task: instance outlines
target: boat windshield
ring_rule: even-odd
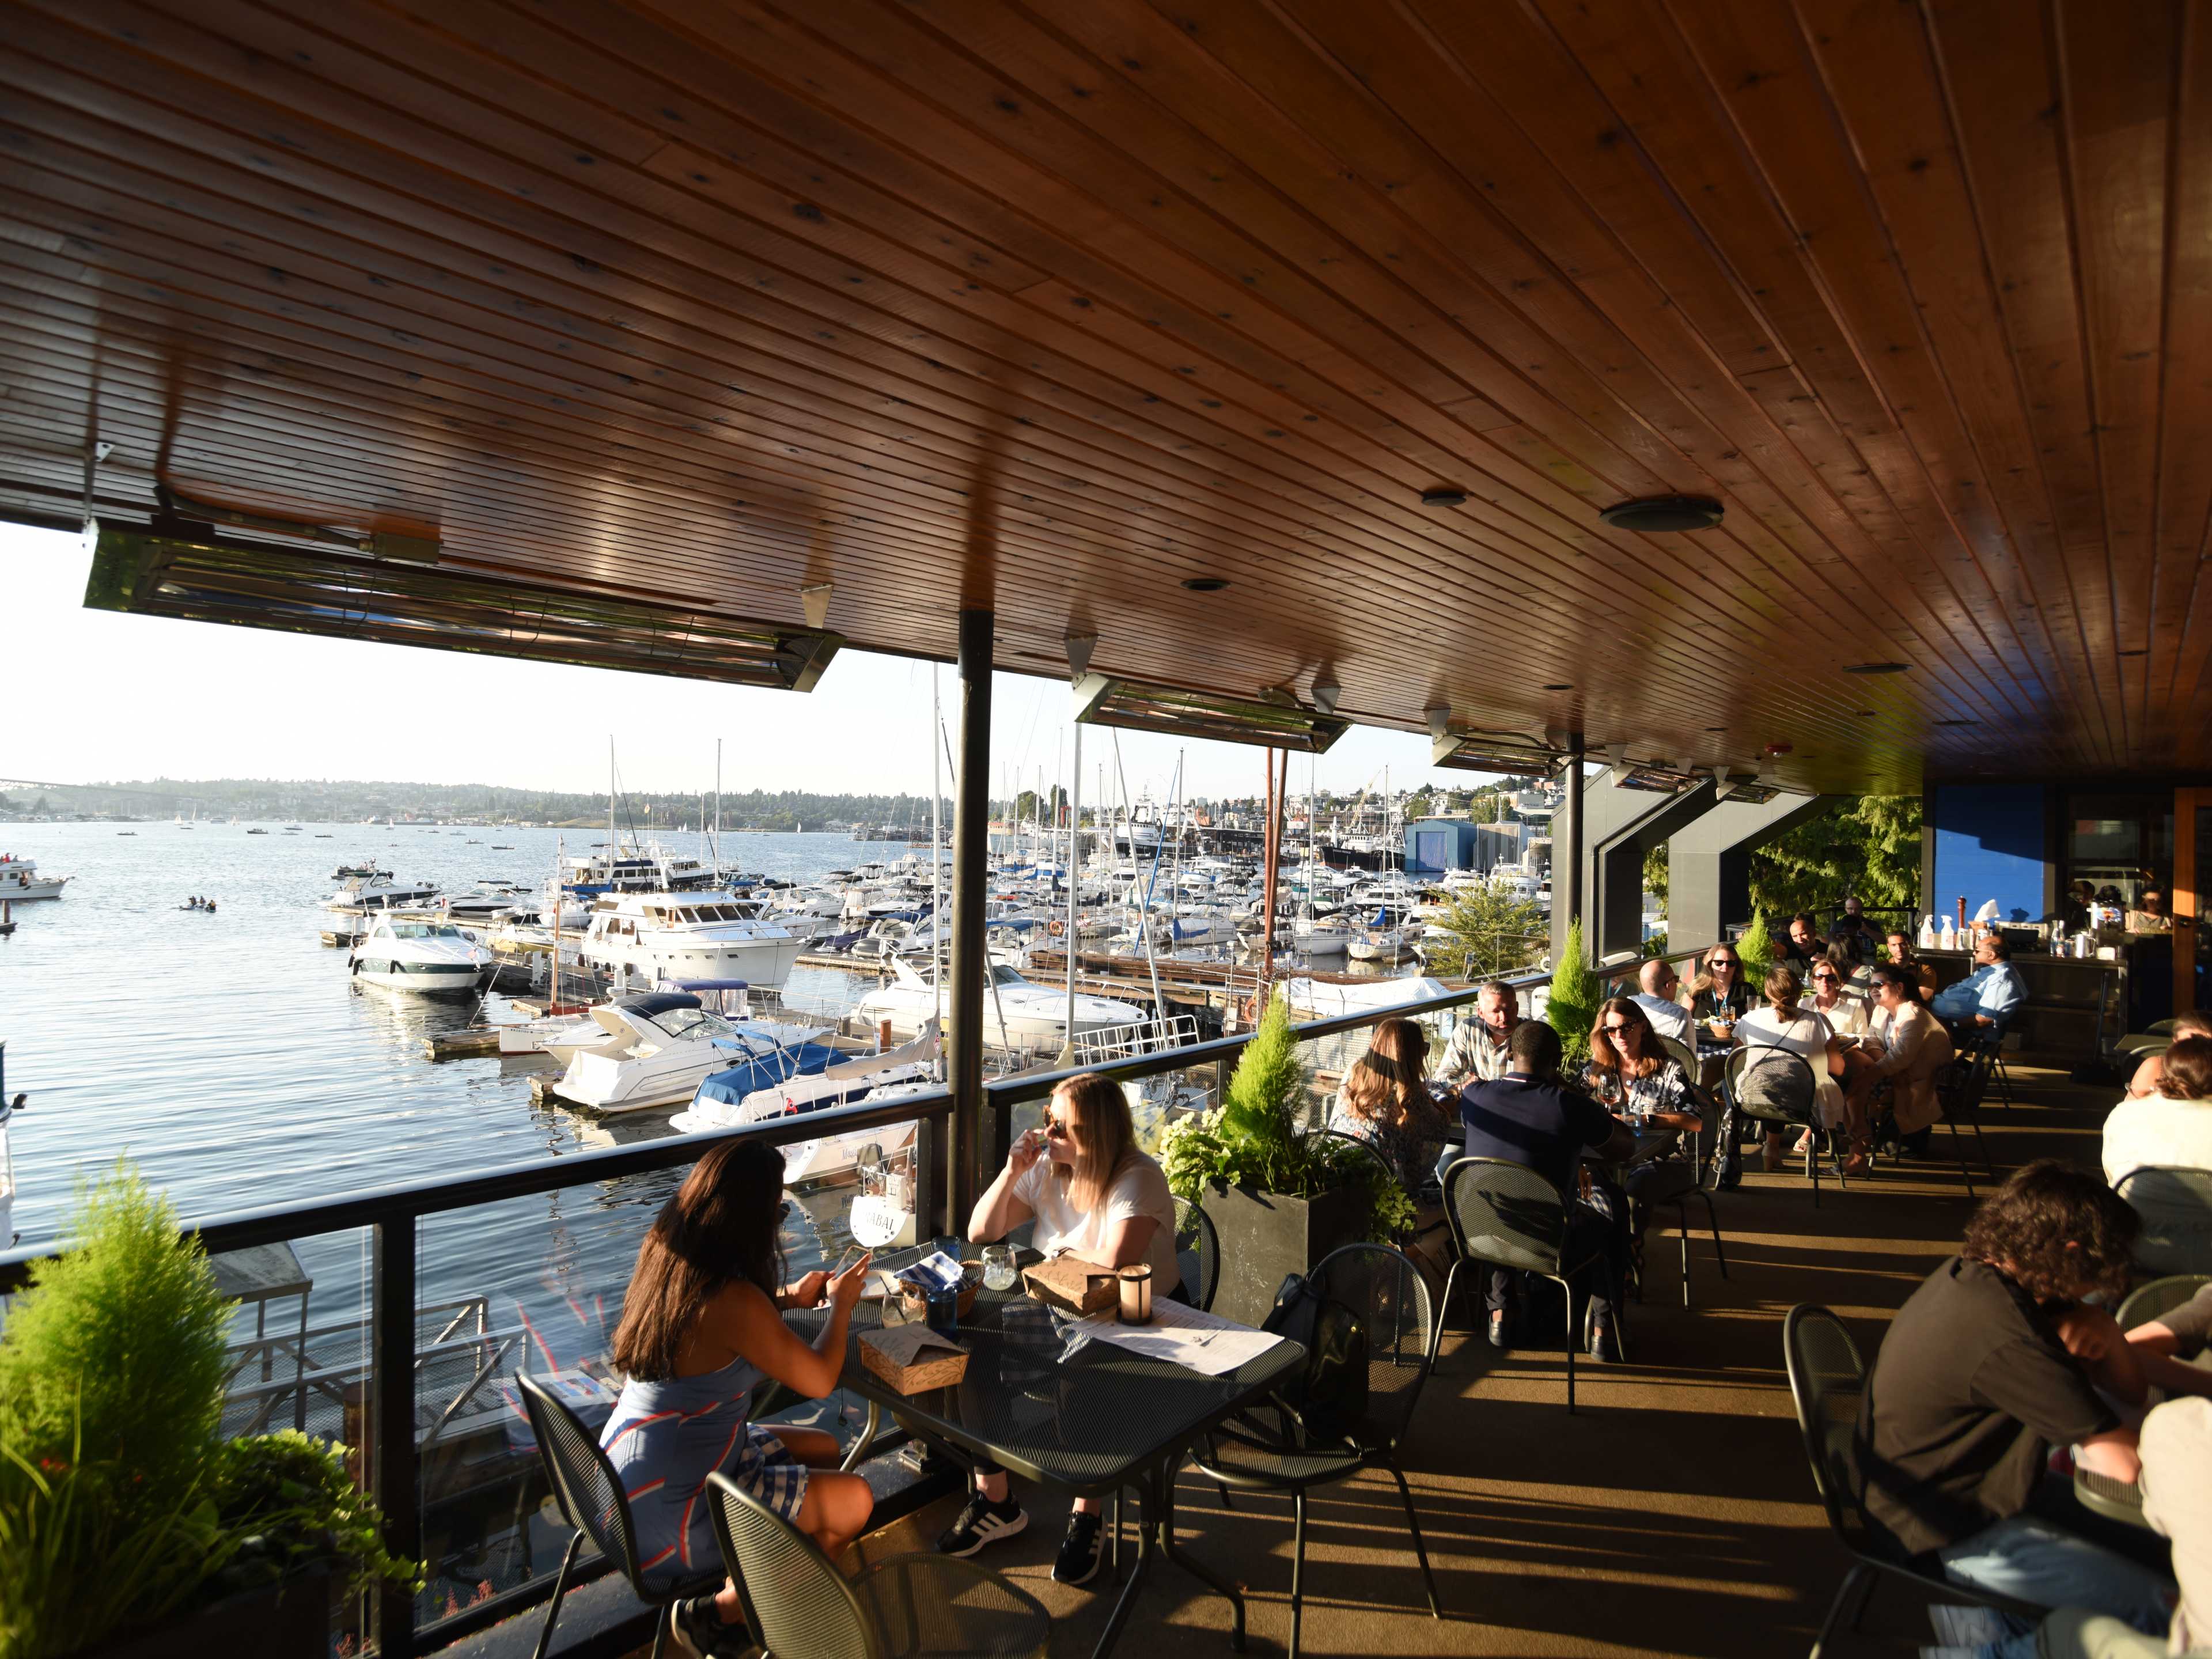
[[[409,923],[394,923],[390,930],[393,937],[404,939],[418,939],[461,937],[460,931],[451,924]]]
[[[734,1029],[721,1018],[703,1009],[680,1006],[649,1017],[649,1022],[673,1040],[703,1041],[714,1038],[729,1038],[737,1036]]]
[[[992,965],[990,983],[1000,986],[1014,986],[1026,983],[1020,973],[1010,965],[1002,963]]]

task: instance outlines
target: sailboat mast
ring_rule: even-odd
[[[1066,1006],[1066,1044],[1062,1058],[1065,1064],[1073,1064],[1073,1041],[1076,1027],[1076,983],[1078,945],[1079,936],[1079,789],[1081,752],[1081,722],[1074,722],[1073,762],[1070,774],[1069,890],[1065,944]]]
[[[938,665],[932,663],[932,729],[929,744],[933,763],[933,782],[931,808],[931,837],[932,854],[931,893],[932,983],[934,988],[943,985],[941,951],[944,921],[941,897],[941,800],[939,677]]]
[[[714,802],[714,885],[720,886],[720,840],[721,830],[720,811],[720,783],[722,750],[722,739],[718,737]]]

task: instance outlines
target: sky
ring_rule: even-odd
[[[625,788],[696,792],[712,787],[720,738],[724,792],[791,788],[830,793],[928,793],[931,665],[846,649],[806,696],[433,650],[132,616],[82,607],[90,550],[80,536],[0,525],[0,775],[49,785],[155,777],[389,780],[593,792],[606,787],[606,737],[612,732]],[[1128,794],[1170,799],[1179,748],[1185,750],[1185,797],[1256,796],[1265,786],[1261,749],[1091,727],[1085,730],[1083,797],[1096,797],[1103,763],[1111,794],[1115,740]],[[1066,682],[1001,673],[994,678],[992,793],[1064,776],[1073,730]],[[1354,726],[1316,764],[1322,791],[1381,788],[1386,766],[1393,787],[1477,782],[1469,774],[1431,771],[1425,735]],[[950,665],[938,670],[946,727],[957,754],[957,678]],[[1308,787],[1309,761],[1292,760],[1292,791]]]

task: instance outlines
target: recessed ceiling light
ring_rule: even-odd
[[[1877,661],[1844,665],[1843,672],[1850,674],[1863,676],[1894,674],[1907,672],[1909,665],[1904,663],[1891,661]]]
[[[1873,718],[1877,712],[1873,709],[1861,709],[1855,712],[1858,718]]]
[[[1467,498],[1465,491],[1447,486],[1431,488],[1422,492],[1420,499],[1422,506],[1434,507],[1450,507],[1463,504]]]
[[[1935,726],[1940,727],[1964,727],[1974,726],[1978,722],[1965,719],[1948,719],[1934,722]]]
[[[1181,586],[1194,592],[1208,593],[1222,591],[1231,585],[1228,580],[1215,576],[1195,576],[1182,580]]]
[[[1709,733],[1723,733],[1729,729],[1724,726],[1716,726],[1704,728],[1704,731]]]
[[[2139,647],[2136,648],[2126,648],[2118,650],[2117,655],[2123,658],[2139,657],[2147,655],[2147,648]]]
[[[1623,501],[1601,510],[1600,518],[1609,526],[1642,533],[1683,532],[1712,528],[1721,523],[1724,510],[1720,502],[1707,497],[1691,495],[1663,495]]]
[[[1572,684],[1565,683],[1556,683],[1544,685],[1541,689],[1549,691],[1564,691],[1572,690]]]

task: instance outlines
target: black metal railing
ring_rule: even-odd
[[[781,1146],[881,1127],[916,1123],[916,1213],[941,1234],[957,1234],[965,1218],[952,1214],[946,1125],[954,1103],[948,1090],[832,1109],[732,1128],[669,1136],[632,1146],[580,1152],[523,1165],[462,1174],[323,1200],[288,1203],[187,1224],[211,1255],[345,1231],[367,1230],[369,1235],[368,1319],[373,1401],[366,1423],[371,1487],[386,1518],[389,1548],[403,1556],[418,1556],[422,1537],[415,1380],[421,1336],[416,1297],[418,1227],[425,1218],[496,1201],[683,1167],[725,1139]],[[1015,1109],[1047,1098],[1062,1078],[1095,1071],[1121,1082],[1213,1066],[1218,1084],[1252,1035],[1247,1032],[1104,1064],[1027,1073],[985,1084],[985,1121],[969,1143],[994,1164],[1006,1158]],[[416,1627],[415,1599],[404,1590],[386,1591],[373,1612],[379,1647],[391,1659],[441,1644],[545,1596],[550,1582],[541,1576],[453,1617]],[[1372,1025],[1389,1017],[1419,1018],[1466,1006],[1480,993],[1472,986],[1441,997],[1313,1020],[1293,1027],[1302,1042]],[[30,1265],[57,1252],[59,1243],[0,1254],[0,1294],[21,1288]],[[1546,975],[1526,973],[1503,977],[1519,989],[1543,983]]]

